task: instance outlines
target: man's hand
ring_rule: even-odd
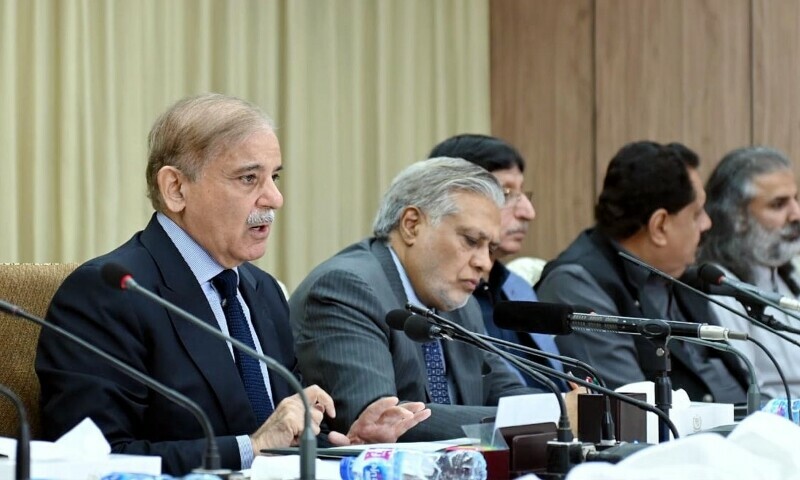
[[[411,428],[430,417],[431,411],[421,402],[411,402],[398,405],[398,397],[385,397],[375,401],[366,408],[352,425],[347,435],[336,432],[330,432],[328,438],[331,443],[339,446],[372,443],[391,443],[396,442],[398,438]]]
[[[293,446],[298,444],[298,439],[303,430],[304,422],[304,410],[302,401],[298,393],[281,401],[273,413],[255,433],[250,436],[254,451],[257,455],[261,449]],[[310,403],[314,434],[319,434],[319,426],[324,413],[333,418],[336,414],[332,398],[318,386],[314,385],[303,389]]]

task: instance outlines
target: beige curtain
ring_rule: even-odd
[[[114,248],[144,226],[152,211],[145,197],[146,135],[155,117],[174,101],[186,95],[215,90],[255,101],[276,119],[285,168],[281,185],[286,199],[264,258],[257,263],[293,287],[318,263],[345,246],[367,235],[381,194],[396,173],[411,162],[422,159],[436,142],[454,133],[489,131],[489,26],[486,0],[0,0],[0,232],[0,262],[80,262]]]

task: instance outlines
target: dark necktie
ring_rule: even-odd
[[[451,404],[449,389],[445,372],[444,357],[442,348],[439,340],[434,341],[422,344],[422,348],[424,356],[428,379],[428,383],[432,402],[439,404]]]
[[[211,280],[222,298],[222,306],[228,327],[230,336],[255,350],[255,344],[252,336],[242,307],[237,297],[238,285],[238,277],[235,271],[229,269],[223,271]],[[234,348],[234,357],[237,368],[244,384],[245,390],[259,425],[263,423],[273,411],[273,407],[265,386],[265,380],[258,361]]]

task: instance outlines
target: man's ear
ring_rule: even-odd
[[[422,225],[425,221],[425,216],[418,207],[412,206],[408,206],[402,212],[398,228],[398,232],[403,243],[409,246],[413,245],[416,241]]]
[[[166,210],[176,213],[183,211],[186,204],[183,189],[188,180],[180,170],[172,166],[164,166],[157,172],[157,182]]]
[[[657,246],[662,247],[666,246],[667,242],[667,231],[671,217],[665,209],[661,208],[653,212],[650,217],[647,224],[648,236],[651,242]]]

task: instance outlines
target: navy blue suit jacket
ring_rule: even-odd
[[[231,355],[226,344],[144,297],[107,286],[99,274],[100,267],[109,261],[126,266],[140,285],[213,325],[218,325],[199,283],[154,216],[147,227],[114,251],[85,263],[66,279],[55,295],[47,314],[48,319],[197,402],[209,417],[218,438],[223,467],[240,469],[240,458],[235,436],[254,433],[258,426]],[[38,347],[36,369],[41,385],[42,423],[46,439],[55,439],[88,416],[100,427],[115,452],[162,456],[165,473],[183,474],[200,465],[205,443],[201,427],[191,413],[118,371],[92,353],[43,328]],[[291,370],[296,366],[286,301],[274,278],[249,263],[239,266],[241,292],[248,306],[263,351]],[[287,382],[271,372],[270,379],[275,404],[292,393]]]

